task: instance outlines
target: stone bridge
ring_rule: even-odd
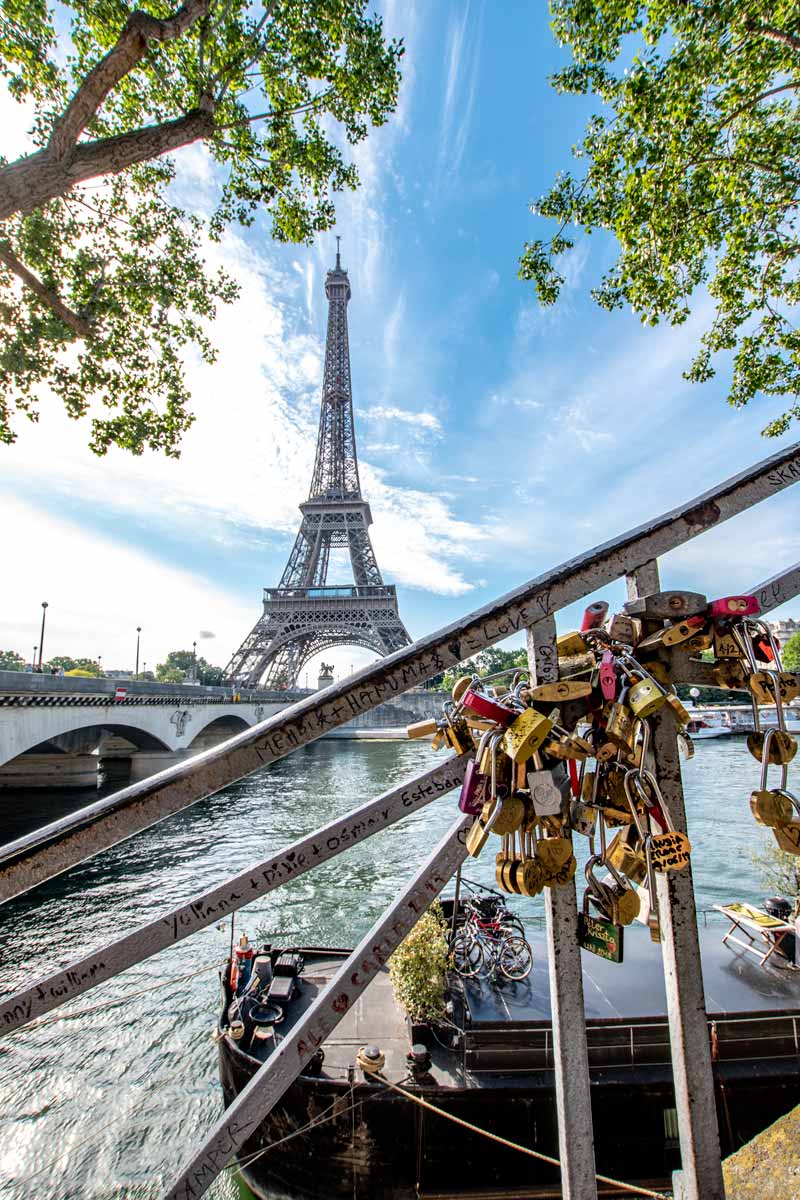
[[[306,690],[273,692],[242,691],[238,696],[228,687],[162,684],[124,680],[68,678],[0,671],[0,789],[77,788],[143,779],[182,758],[196,754],[253,725],[309,694]],[[442,693],[419,691],[402,695],[333,732],[339,737],[397,736],[407,723],[441,712]]]

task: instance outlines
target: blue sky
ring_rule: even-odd
[[[399,113],[355,152],[364,186],[339,201],[337,231],[351,281],[350,338],[362,487],[373,508],[373,541],[386,579],[398,584],[401,612],[413,636],[422,635],[541,571],[702,491],[779,447],[758,434],[778,406],[765,399],[736,414],[725,405],[726,373],[701,388],[681,378],[709,309],[699,296],[694,320],[680,329],[643,329],[631,313],[603,314],[587,295],[614,253],[609,238],[581,239],[567,267],[568,284],[556,309],[539,310],[531,288],[515,278],[522,244],[545,230],[527,206],[566,166],[593,104],[553,93],[546,80],[564,55],[551,36],[543,3],[384,0],[387,31],[404,36],[407,48]],[[326,317],[324,274],[336,251],[332,234],[311,248],[274,246],[264,220],[208,249],[209,262],[223,261],[243,286],[240,301],[220,314],[212,333],[220,352],[215,366],[189,365],[197,417],[179,462],[115,453],[96,461],[85,447],[89,429],[68,420],[46,396],[39,425],[21,425],[17,444],[0,448],[0,482],[11,563],[0,613],[0,645],[26,654],[37,640],[41,599],[49,602],[46,653],[102,654],[104,666],[131,667],[137,623],[143,626],[143,657],[149,664],[198,637],[206,657],[223,664],[258,616],[261,587],[277,583],[293,540],[313,461]],[[794,560],[799,496],[792,489],[665,559],[664,582],[717,595],[748,586]],[[187,204],[211,210],[219,183],[201,146],[180,153],[178,195]],[[0,145],[9,158],[24,149],[27,116],[3,96]],[[326,655],[343,674],[370,656],[346,649]],[[614,604],[621,587],[603,593]]]

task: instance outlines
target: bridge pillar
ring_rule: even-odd
[[[164,750],[157,751],[139,751],[132,755],[130,761],[130,779],[131,783],[145,779],[193,755],[189,750],[170,751]]]

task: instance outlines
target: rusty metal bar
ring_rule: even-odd
[[[437,896],[466,856],[465,836],[472,819],[460,816],[405,889],[372,927],[306,1013],[213,1126],[203,1144],[184,1167],[166,1194],[166,1200],[192,1200],[204,1194],[232,1156],[240,1149],[295,1079],[304,1066],[384,965],[392,953]]]
[[[795,444],[683,505],[549,571],[461,619],[283,711],[205,753],[122,790],[0,849],[0,903],[25,891],[285,755],[347,721],[550,614],[800,480],[800,445]]]
[[[597,1194],[588,1054],[580,947],[578,943],[576,887],[574,877],[567,886],[545,888],[545,904],[559,1146],[562,1176],[561,1184],[564,1200],[596,1200]],[[550,616],[530,627],[527,634],[528,663],[536,684],[557,681],[559,677],[555,619]]]
[[[673,1075],[686,1200],[725,1200],[721,1158],[692,875],[691,864],[684,870],[657,874],[657,891]],[[675,723],[671,716],[659,711],[652,717],[652,743],[656,777],[677,831],[688,832]],[[659,570],[654,560],[627,575],[628,597],[632,599],[659,591]]]
[[[452,790],[462,782],[469,756],[463,754],[337,818],[266,859],[252,865],[238,875],[168,911],[116,941],[95,950],[0,1002],[0,1036],[11,1032],[93,988],[99,984],[219,920],[379,832]]]

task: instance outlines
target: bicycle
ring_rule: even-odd
[[[488,967],[488,974],[492,980],[496,979],[498,970],[507,979],[520,981],[529,975],[533,965],[533,955],[530,945],[524,935],[524,927],[519,918],[509,912],[502,900],[486,897],[477,900],[471,899],[466,902],[464,923],[456,930],[451,947],[454,970],[465,978],[473,977]]]

